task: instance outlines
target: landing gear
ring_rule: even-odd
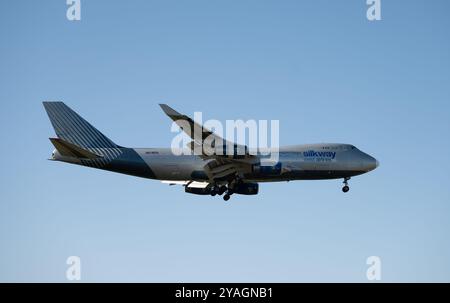
[[[229,200],[231,196],[234,193],[233,188],[232,190],[229,186],[228,189],[229,190],[227,190],[225,195],[223,197],[224,200],[227,201]]]
[[[219,187],[217,186],[213,186],[211,189],[211,196],[217,196],[215,195],[219,194]]]
[[[219,194],[220,195],[224,194],[227,190],[227,187],[226,186],[223,186],[219,187],[218,195]]]
[[[219,186],[215,185],[217,186],[213,186],[211,190],[211,196],[221,195],[225,193],[227,191],[227,187],[225,186]]]
[[[218,185],[216,184],[212,187],[211,192],[211,196],[220,195],[224,195],[223,197],[224,201],[228,201],[234,193],[234,189],[242,183],[242,179],[238,176],[236,176],[232,179],[228,180],[228,181],[227,185]]]
[[[346,193],[350,190],[349,186],[348,185],[348,180],[350,180],[350,177],[346,177],[345,179],[344,177],[344,185],[342,189],[343,192]]]
[[[228,201],[233,193],[234,193],[233,189],[232,189],[229,184],[228,187],[226,187],[224,186],[226,192],[224,196],[223,197],[224,201]]]

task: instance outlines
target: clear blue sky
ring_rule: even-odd
[[[373,255],[382,258],[382,281],[450,281],[450,167],[449,163],[450,103],[450,3],[445,0],[382,1],[382,22],[367,22],[365,0],[307,1],[92,1],[82,0],[82,21],[68,22],[65,0],[41,1],[10,0],[0,3],[0,130],[2,145],[0,151],[0,281],[65,281],[66,257],[73,255],[82,257],[82,281],[212,282],[231,281],[277,282],[366,281],[366,258]],[[382,165],[375,171],[351,180],[351,192],[341,193],[341,180],[262,184],[259,196],[235,196],[226,204],[222,199],[184,194],[182,187],[170,187],[160,182],[47,161],[53,148],[47,138],[55,135],[41,104],[43,100],[63,100],[117,143],[132,147],[168,147],[173,136],[170,122],[156,104],[167,103],[187,114],[203,110],[205,119],[279,119],[282,145],[321,142],[351,143],[379,159]]]

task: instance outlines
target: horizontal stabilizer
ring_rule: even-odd
[[[49,138],[52,143],[62,156],[73,157],[83,159],[97,159],[103,157],[90,151],[89,151],[71,143],[65,141],[59,138]]]

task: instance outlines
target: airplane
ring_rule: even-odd
[[[299,145],[279,147],[278,161],[272,165],[261,165],[267,155],[251,153],[247,146],[231,143],[232,150],[224,153],[218,153],[214,151],[176,155],[171,148],[128,148],[116,144],[90,124],[64,103],[59,101],[45,101],[43,104],[57,136],[49,139],[55,148],[50,160],[65,162],[144,178],[160,180],[164,183],[172,185],[183,185],[186,193],[201,195],[223,195],[223,200],[228,201],[232,194],[251,195],[259,194],[259,182],[268,182],[305,180],[343,179],[342,191],[345,193],[349,191],[348,181],[353,177],[372,171],[379,166],[379,161],[350,144],[327,143]],[[185,115],[181,114],[165,104],[159,104],[162,109],[192,140],[189,148],[202,147],[206,139],[212,137],[214,142],[221,142],[225,150],[230,142],[217,135]],[[200,136],[186,129],[201,129]]]

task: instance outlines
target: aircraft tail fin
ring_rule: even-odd
[[[104,157],[100,155],[99,155],[75,145],[65,141],[59,138],[49,138],[52,143],[62,156],[72,157],[82,159],[96,159]]]
[[[59,139],[66,143],[74,145],[83,149],[90,148],[114,148],[119,147],[75,112],[62,102],[43,102],[43,104],[56,133]]]

